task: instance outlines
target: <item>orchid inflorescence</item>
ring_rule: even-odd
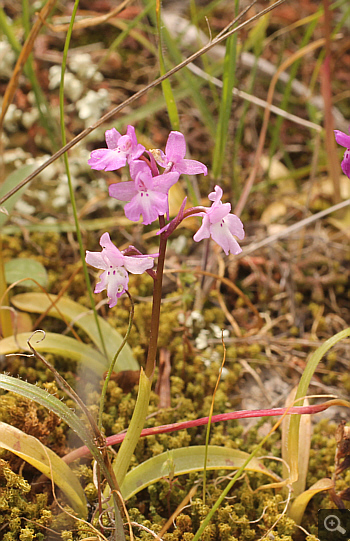
[[[185,218],[195,215],[202,217],[202,225],[193,237],[196,242],[210,237],[221,246],[226,255],[240,253],[241,249],[235,238],[244,239],[243,222],[235,215],[230,213],[231,203],[221,203],[223,192],[220,186],[216,185],[213,192],[208,195],[209,200],[213,202],[210,208],[199,206],[185,210],[186,198],[184,201],[177,216],[169,222],[169,207],[168,196],[170,188],[178,181],[181,174],[207,174],[207,167],[199,161],[186,159],[186,142],[183,134],[176,131],[170,132],[164,152],[159,149],[146,150],[137,140],[134,127],[129,125],[126,133],[123,137],[115,128],[106,131],[105,136],[107,148],[92,151],[88,164],[95,170],[115,171],[128,163],[131,180],[112,184],[108,187],[110,196],[126,203],[124,207],[125,215],[129,220],[138,222],[142,214],[142,223],[147,226],[162,216],[160,233],[166,239]],[[133,247],[129,247],[124,253],[118,250],[111,241],[108,233],[104,233],[99,241],[103,252],[86,252],[86,262],[91,266],[104,270],[95,289],[96,294],[106,289],[110,307],[115,306],[119,297],[128,289],[128,272],[140,274],[151,269],[158,254],[142,255]],[[168,221],[165,225],[164,216]],[[163,169],[160,173],[158,166]]]

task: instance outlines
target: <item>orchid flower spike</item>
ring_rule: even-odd
[[[165,154],[161,149],[154,149],[150,151],[159,165],[165,168],[171,167],[171,171],[176,171],[180,174],[202,174],[207,175],[207,167],[199,161],[187,159],[184,158],[186,153],[186,144],[184,136],[182,133],[175,131],[171,131],[168,138],[165,150]]]
[[[350,178],[350,135],[346,135],[346,134],[338,130],[334,130],[336,141],[337,143],[346,148],[341,166],[344,173],[344,174]],[[349,127],[349,134],[350,132],[350,125]]]
[[[132,221],[138,221],[142,213],[143,218],[143,224],[148,225],[157,219],[159,215],[168,215],[169,208],[168,203],[168,194],[170,187],[178,181],[179,176],[179,172],[171,172],[153,177],[149,166],[141,160],[136,160],[130,166],[130,172],[131,176],[134,180],[109,185],[109,195],[121,201],[128,201],[124,208],[125,214],[128,219]]]
[[[94,292],[99,293],[106,289],[110,308],[116,305],[119,297],[128,289],[128,281],[129,279],[128,272],[135,274],[141,274],[147,270],[152,268],[154,264],[154,257],[145,255],[133,256],[125,256],[112,242],[108,233],[104,233],[100,239],[100,244],[102,248],[102,252],[86,252],[86,262],[90,265],[104,271],[100,276],[100,281],[96,285]]]
[[[231,203],[222,203],[221,199],[223,194],[222,188],[216,185],[213,192],[210,193],[208,197],[213,203],[211,207],[204,212],[198,214],[203,217],[202,225],[193,238],[197,242],[210,237],[218,244],[222,247],[227,256],[230,252],[235,255],[243,251],[234,237],[235,236],[242,240],[245,234],[242,222],[236,215],[230,213],[231,207]]]
[[[125,166],[127,160],[129,164],[133,161],[137,159],[142,155],[145,150],[144,146],[137,143],[137,140],[134,126],[128,125],[127,130],[127,134],[123,136],[114,128],[106,131],[105,136],[107,147],[107,149],[99,149],[92,151],[88,163],[92,169],[98,170],[113,171]]]

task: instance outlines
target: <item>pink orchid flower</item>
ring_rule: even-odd
[[[168,201],[168,194],[170,187],[178,181],[179,176],[179,172],[171,172],[152,177],[151,171],[148,165],[140,159],[130,164],[130,172],[131,176],[135,180],[109,185],[109,195],[121,201],[128,201],[124,208],[125,214],[128,219],[132,221],[138,221],[142,213],[143,219],[143,224],[148,225],[157,219],[159,215],[168,215],[169,208]]]
[[[145,150],[144,146],[137,143],[137,140],[134,127],[129,125],[127,126],[127,134],[123,136],[114,128],[106,131],[105,136],[107,147],[107,149],[99,149],[92,151],[88,163],[92,169],[98,170],[113,171],[125,166],[126,162],[130,163],[140,157]]]
[[[93,267],[104,270],[100,277],[100,281],[96,285],[94,292],[99,293],[106,289],[110,308],[116,305],[119,297],[128,289],[128,281],[129,279],[128,272],[135,274],[141,274],[147,270],[152,268],[154,264],[154,257],[145,255],[133,256],[125,256],[112,242],[108,233],[104,233],[100,239],[100,244],[102,248],[102,252],[86,252],[86,262]]]
[[[341,166],[344,173],[344,174],[350,178],[350,135],[346,135],[346,134],[338,130],[334,130],[336,141],[337,143],[346,148]],[[349,128],[349,134],[350,132],[350,126]]]
[[[203,217],[202,225],[193,238],[197,242],[210,237],[218,244],[222,247],[226,255],[230,252],[235,255],[243,251],[234,237],[235,236],[242,240],[245,234],[242,222],[236,215],[230,213],[231,207],[231,203],[222,203],[221,199],[224,191],[219,186],[215,186],[214,191],[210,193],[208,197],[213,203],[211,207],[204,212],[199,214]]]
[[[165,168],[172,166],[171,170],[176,171],[180,174],[202,174],[207,175],[207,167],[199,161],[187,159],[184,158],[186,153],[186,144],[184,136],[181,132],[173,131],[169,134],[165,150],[165,155],[162,150],[158,149],[151,151],[155,159],[159,165]]]

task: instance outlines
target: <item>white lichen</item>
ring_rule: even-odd
[[[82,95],[84,90],[84,86],[71,72],[66,72],[64,79],[64,94],[70,101],[74,102],[78,100]],[[51,90],[55,89],[59,87],[61,82],[61,67],[57,65],[53,65],[49,70],[49,87]]]
[[[110,104],[109,94],[107,89],[101,88],[96,92],[90,89],[87,94],[81,99],[76,103],[79,118],[85,121],[85,125],[88,126],[96,122],[100,118],[101,114]]]
[[[91,80],[94,82],[101,82],[103,79],[103,75],[97,71],[97,67],[93,63],[90,54],[86,53],[78,53],[69,58],[68,63],[70,70],[75,73],[79,80]]]
[[[11,47],[9,43],[5,40],[0,41],[0,77],[8,79],[12,76],[14,64],[15,64],[16,56]]]

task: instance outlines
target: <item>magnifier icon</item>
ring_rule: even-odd
[[[332,514],[333,515],[328,515],[324,520],[324,526],[327,531],[333,532],[337,531],[344,535],[345,533],[346,535],[346,531],[341,525],[340,520],[337,516]]]

